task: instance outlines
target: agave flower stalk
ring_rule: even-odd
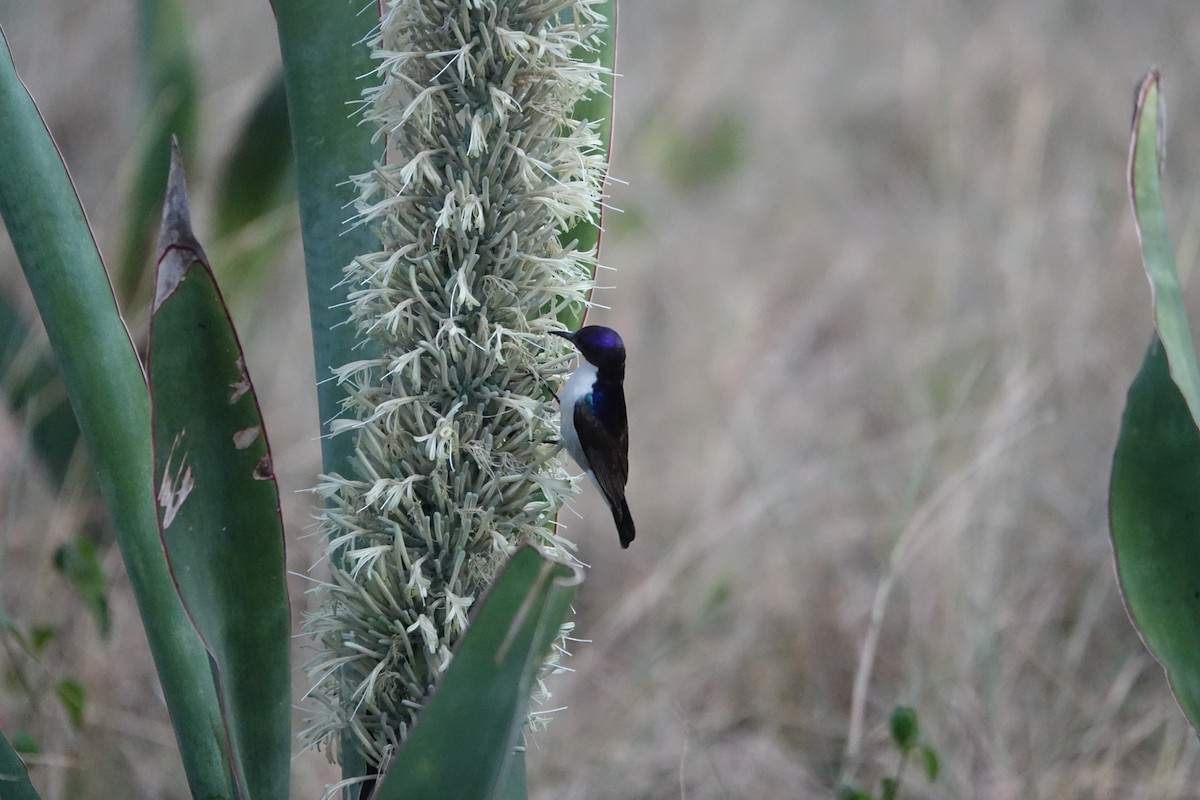
[[[366,93],[365,116],[388,146],[388,158],[356,179],[358,222],[377,232],[381,248],[358,258],[346,270],[349,318],[373,356],[335,370],[348,395],[333,435],[356,437],[352,474],[324,476],[318,490],[325,507],[319,519],[334,565],[322,608],[307,624],[323,651],[309,666],[321,712],[306,734],[315,745],[352,741],[371,767],[381,768],[402,741],[467,625],[469,611],[513,547],[530,541],[561,560],[571,560],[572,545],[557,534],[555,515],[575,487],[560,463],[552,392],[569,356],[551,331],[563,329],[558,317],[582,306],[592,286],[596,251],[560,240],[578,221],[597,221],[606,157],[594,125],[571,119],[577,101],[602,88],[600,64],[584,59],[604,23],[591,0],[390,0],[369,43],[377,61],[378,86]]]

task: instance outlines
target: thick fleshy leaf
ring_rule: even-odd
[[[224,744],[214,732],[220,729],[219,708],[207,656],[179,601],[164,560],[155,517],[149,406],[144,373],[120,315],[101,259],[65,166],[30,95],[18,77],[6,41],[0,37],[0,211],[39,310],[69,398],[95,469],[100,489],[114,521],[126,570],[134,591],[175,730],[192,794],[212,798],[229,796],[230,784],[225,771]]]
[[[210,651],[238,782],[247,798],[287,798],[290,751],[289,611],[285,580],[284,545],[277,486],[263,422],[238,340],[204,254],[191,231],[181,163],[177,149],[173,154],[162,228],[151,329],[149,364],[155,462],[155,488],[160,529],[170,568],[185,606]]]
[[[30,782],[26,768],[19,756],[4,736],[0,734],[0,798],[7,800],[39,800],[39,796]]]
[[[1178,702],[1193,726],[1200,730],[1200,581],[1195,566],[1200,558],[1200,517],[1196,516],[1200,486],[1200,378],[1163,209],[1160,180],[1163,158],[1162,104],[1158,72],[1151,72],[1140,84],[1136,99],[1130,150],[1129,185],[1146,270],[1153,290],[1156,334],[1129,393],[1113,464],[1110,488],[1110,524],[1118,576],[1129,614],[1150,650],[1164,666]]]
[[[509,769],[522,767],[524,758],[513,758],[536,674],[569,609],[580,578],[571,568],[546,560],[530,547],[518,551],[491,588],[460,644],[449,667],[375,796],[375,800],[402,800],[413,797],[428,800],[492,800],[500,790],[524,785],[519,776],[510,776]]]
[[[1177,700],[1194,727],[1200,728],[1200,572],[1195,565],[1200,564],[1200,434],[1180,390],[1170,374],[1166,351],[1156,337],[1148,350],[1141,370],[1130,389],[1114,459],[1110,490],[1110,522],[1118,576],[1128,611],[1146,644],[1166,670]]]
[[[350,114],[375,68],[368,48],[352,44],[364,40],[379,19],[357,0],[275,0],[273,4],[283,65],[292,140],[308,290],[319,412],[323,434],[328,433],[327,423],[339,415],[346,391],[331,378],[333,369],[373,354],[362,351],[354,326],[345,324],[345,288],[337,288],[345,267],[360,255],[378,250],[379,242],[366,225],[350,228],[345,224],[356,193],[346,180],[383,158],[383,145],[372,142],[372,130]],[[323,472],[349,474],[354,447],[353,437],[321,435]],[[340,750],[343,776],[349,780],[368,773],[352,734],[346,733]],[[332,554],[335,563],[342,554]]]
[[[1196,424],[1200,426],[1200,376],[1171,243],[1169,238],[1161,193],[1161,171],[1165,155],[1164,134],[1164,107],[1158,71],[1152,71],[1142,80],[1137,94],[1133,120],[1128,174],[1129,188],[1137,229],[1142,247],[1144,265],[1152,288],[1156,330],[1166,350],[1171,375],[1183,394]]]
[[[526,770],[526,761],[523,737],[512,753],[505,771],[504,783],[495,796],[495,800],[528,800],[528,788]]]
[[[332,370],[354,360],[371,357],[363,352],[353,325],[346,325],[346,287],[339,287],[345,266],[358,256],[379,249],[379,241],[366,226],[348,226],[349,208],[357,196],[347,177],[364,171],[383,157],[383,145],[372,141],[372,130],[351,113],[375,68],[368,47],[357,46],[378,22],[378,16],[358,0],[277,0],[273,3],[283,64],[298,193],[316,371],[319,412],[323,424],[339,415],[346,391],[331,379]],[[321,437],[324,472],[347,472],[354,445],[353,436]],[[357,752],[351,745],[344,752]]]

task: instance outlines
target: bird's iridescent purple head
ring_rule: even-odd
[[[587,361],[598,367],[623,365],[625,360],[625,351],[622,339],[615,330],[602,326],[584,326],[574,333],[553,331],[553,333],[572,342]]]

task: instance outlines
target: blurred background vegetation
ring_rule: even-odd
[[[641,535],[622,553],[600,500],[589,490],[563,519],[591,570],[576,602],[578,642],[551,703],[570,707],[530,742],[530,793],[536,798],[830,798],[842,774],[871,786],[895,767],[886,724],[894,704],[913,705],[943,767],[936,785],[909,774],[906,798],[1192,798],[1200,748],[1124,613],[1113,576],[1105,510],[1108,470],[1124,396],[1151,332],[1150,303],[1124,187],[1132,88],[1146,68],[1161,66],[1169,111],[1166,199],[1182,272],[1200,251],[1200,8],[1180,0],[949,2],[646,0],[621,6],[611,206],[604,241],[597,321],[617,327],[630,348],[627,383],[632,435],[629,498]],[[63,578],[54,554],[100,524],[81,471],[60,484],[37,464],[20,422],[0,416],[0,611],[24,632],[45,632],[36,657],[0,637],[0,729],[29,731],[39,743],[35,781],[46,798],[185,797],[174,745],[117,552],[97,535],[113,631],[103,641],[92,601]],[[132,2],[0,0],[0,23],[73,173],[111,268],[121,248],[138,138]],[[271,435],[289,530],[289,566],[302,574],[319,558],[319,543],[306,534],[319,451],[300,247],[294,240],[267,274],[231,301]],[[199,81],[201,129],[191,170],[200,238],[216,224],[211,201],[226,152],[277,68],[278,54],[268,3],[194,2],[189,25]],[[873,626],[878,635],[856,756],[845,760],[861,648]],[[335,772],[313,753],[296,758],[296,797],[315,797]],[[0,289],[29,312],[11,249],[0,234]],[[81,726],[52,695],[62,679],[77,681],[86,698]],[[293,578],[295,616],[308,608],[307,580]],[[91,770],[85,786],[74,768],[85,757]]]

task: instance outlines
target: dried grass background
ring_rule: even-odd
[[[1186,798],[1198,795],[1200,748],[1126,617],[1116,590],[1106,529],[1106,482],[1125,392],[1150,334],[1150,309],[1123,183],[1133,84],[1154,63],[1163,69],[1170,125],[1166,193],[1181,265],[1187,270],[1200,250],[1200,13],[1192,2],[937,2],[649,0],[622,4],[613,174],[612,203],[605,234],[601,321],[620,329],[630,349],[628,383],[632,435],[630,503],[640,528],[636,545],[622,553],[602,504],[590,491],[564,519],[591,569],[577,603],[579,642],[553,701],[570,707],[531,742],[530,783],[533,798],[831,798],[849,731],[853,682],[874,611],[879,636],[853,777],[873,786],[895,763],[884,725],[895,703],[913,704],[944,769],[932,787],[912,769],[903,788],[909,798]],[[116,550],[107,557],[116,627],[112,641],[101,645],[78,597],[53,573],[48,559],[84,513],[72,497],[53,498],[22,447],[20,430],[9,420],[0,425],[0,609],[27,624],[53,624],[63,631],[44,659],[48,674],[79,677],[90,697],[86,731],[71,735],[51,695],[36,707],[11,683],[0,690],[0,728],[35,727],[47,748],[36,776],[45,798],[186,797],[172,738]],[[0,22],[74,172],[106,255],[115,255],[134,128],[131,2],[0,0]],[[262,295],[238,313],[288,504],[290,566],[302,572],[317,558],[304,494],[319,466],[303,278],[296,246]],[[279,58],[266,2],[192,4],[209,139],[193,179],[202,197],[241,117]],[[296,759],[294,797],[312,797],[332,774],[320,755]],[[0,238],[0,281],[18,287],[20,270]],[[299,579],[291,584],[297,616],[312,603]]]

